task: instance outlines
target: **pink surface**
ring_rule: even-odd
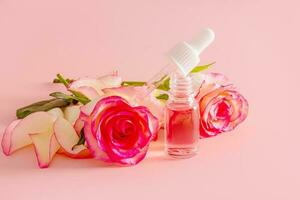
[[[0,5],[0,51],[1,131],[13,119],[16,108],[47,97],[49,91],[56,90],[49,83],[58,71],[70,77],[76,77],[88,75],[100,75],[118,69],[125,79],[143,80],[152,76],[165,62],[163,54],[176,42],[190,37],[202,27],[210,26],[216,33],[216,42],[203,54],[201,63],[218,62],[211,70],[224,73],[237,85],[250,103],[250,112],[247,120],[232,133],[200,141],[200,152],[198,156],[188,160],[171,161],[162,155],[160,143],[156,143],[147,158],[136,167],[110,167],[93,160],[73,160],[57,156],[49,169],[38,170],[32,147],[19,151],[10,157],[0,156],[0,199],[73,199],[197,199],[299,199],[300,170],[299,151],[300,136],[299,127],[299,51],[300,19],[298,0],[275,1],[245,1],[231,0],[157,1],[85,1],[63,0],[42,1],[36,0],[19,1],[15,0],[1,0]]]

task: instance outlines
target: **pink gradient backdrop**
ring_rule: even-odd
[[[224,73],[239,87],[242,94],[249,100],[250,108],[248,119],[232,133],[201,141],[201,150],[197,157],[187,160],[172,161],[161,156],[159,143],[154,145],[153,149],[145,160],[139,165],[132,167],[107,167],[94,160],[72,160],[57,155],[49,169],[41,170],[37,168],[36,161],[31,147],[18,152],[10,157],[0,156],[0,200],[22,199],[159,199],[228,199],[232,200],[265,199],[300,199],[299,189],[300,181],[299,145],[300,141],[299,120],[299,76],[300,72],[299,51],[300,20],[299,1],[243,0],[188,0],[116,1],[108,0],[94,1],[54,0],[50,1],[28,0],[0,0],[0,88],[1,106],[0,124],[1,132],[14,117],[15,109],[34,101],[46,98],[49,92],[59,88],[48,84],[59,71],[69,77],[91,75],[100,75],[118,68],[124,79],[137,80],[145,80],[159,70],[166,62],[163,55],[174,43],[190,37],[202,27],[210,26],[216,33],[216,42],[203,54],[201,63],[218,62],[211,70]]]

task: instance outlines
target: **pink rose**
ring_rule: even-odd
[[[248,112],[248,103],[246,99],[238,92],[232,84],[228,83],[228,79],[224,75],[216,73],[211,73],[209,74],[201,74],[193,75],[195,85],[199,85],[196,89],[197,94],[196,98],[199,102],[200,112],[201,117],[200,122],[200,136],[205,138],[215,136],[221,133],[230,131],[234,129],[235,127],[246,119]]]
[[[100,159],[104,161],[118,163],[128,165],[134,165],[141,161],[146,155],[150,141],[156,136],[158,129],[158,122],[157,118],[153,116],[147,108],[142,106],[134,107],[130,106],[128,102],[119,96],[109,96],[101,99],[95,102],[92,102],[82,107],[80,119],[84,121],[84,132],[87,144],[90,150],[96,159]],[[88,111],[92,108],[92,112]]]

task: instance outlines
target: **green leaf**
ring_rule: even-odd
[[[168,94],[161,94],[158,96],[156,96],[157,99],[162,100],[168,100],[169,98]]]
[[[215,62],[211,62],[213,63],[210,63],[206,65],[201,66],[197,66],[194,68],[193,69],[190,73],[197,73],[207,69],[214,64],[215,64]]]
[[[85,105],[86,104],[90,102],[91,100],[86,96],[80,92],[78,91],[73,90],[69,90],[74,96],[76,100]]]
[[[16,111],[16,115],[18,119],[22,119],[31,114],[35,112],[43,111],[47,111],[52,109],[55,108],[59,107],[59,108],[68,106],[69,104],[70,106],[70,102],[65,100],[66,99],[60,99],[54,98],[56,99],[52,99],[38,102],[25,107],[23,107],[19,109]]]
[[[158,85],[157,88],[158,89],[162,90],[167,91],[170,89],[170,78],[169,77],[165,79],[162,84]]]
[[[168,75],[165,75],[158,80],[152,83],[153,85],[157,87],[162,84],[164,83],[164,82],[168,77]]]
[[[146,85],[146,82],[136,81],[123,81],[121,85],[124,86],[142,86]]]

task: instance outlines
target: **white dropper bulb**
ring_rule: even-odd
[[[187,43],[191,45],[194,49],[197,52],[198,56],[214,41],[215,36],[214,32],[210,29],[208,28],[204,28],[206,29],[201,30],[197,35],[188,42]]]
[[[193,39],[187,42],[183,42],[179,43],[172,48],[167,54],[170,59],[178,68],[182,73],[185,77],[200,61],[199,55],[214,41],[215,36],[214,32],[210,29],[208,28],[204,28],[206,29],[201,30]]]

